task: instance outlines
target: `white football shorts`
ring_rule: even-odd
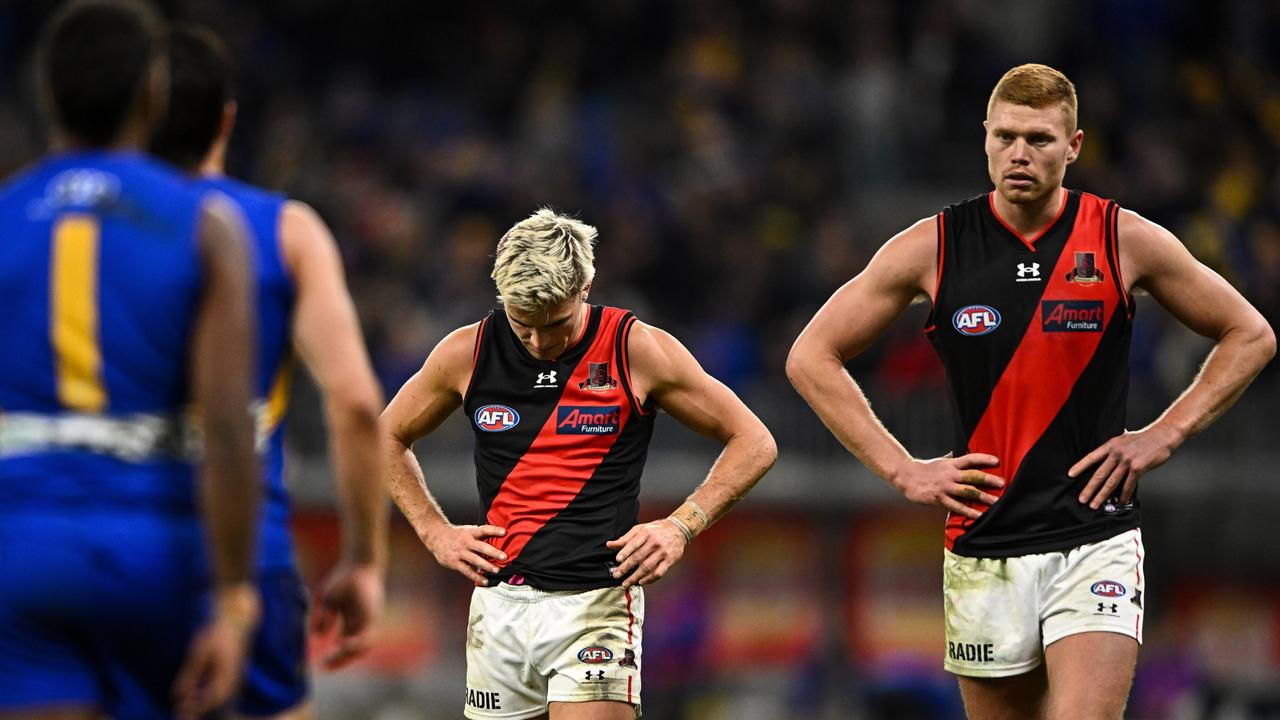
[[[467,718],[516,720],[536,717],[548,711],[548,702],[618,701],[632,705],[640,715],[640,670],[644,601],[642,587],[613,587],[584,591],[542,591],[529,586],[502,584],[473,590],[467,637],[467,689],[464,713]]]
[[[1140,530],[1134,529],[1095,543],[1086,544],[1070,550],[998,559],[965,557],[946,551],[944,565],[945,669],[954,674],[975,677],[1002,677],[1026,673],[1041,664],[1045,647],[1068,635],[1098,631],[1125,634],[1142,643],[1144,593],[1143,548]]]

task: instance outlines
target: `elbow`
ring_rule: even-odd
[[[806,348],[798,341],[792,347],[787,357],[785,365],[785,373],[792,386],[798,391],[803,392],[802,386],[806,378],[809,364],[809,358],[806,352]]]
[[[380,420],[382,409],[375,392],[353,392],[326,396],[326,405],[332,427],[354,432],[376,433]]]
[[[1259,370],[1267,364],[1276,355],[1277,345],[1275,331],[1261,314],[1255,314],[1253,320],[1247,325],[1240,328],[1244,346],[1250,349],[1257,359],[1257,365]]]
[[[1276,336],[1274,330],[1266,320],[1262,318],[1258,341],[1260,346],[1263,359],[1263,366],[1276,356],[1277,346]]]
[[[761,461],[763,468],[766,472],[774,466],[778,458],[778,448],[775,439],[767,429],[762,427],[762,436],[760,440],[760,445]]]
[[[762,422],[757,421],[757,425],[748,436],[750,445],[754,450],[755,458],[762,475],[773,467],[778,457],[778,447],[772,434]]]

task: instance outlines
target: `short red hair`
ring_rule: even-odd
[[[1077,98],[1074,86],[1062,72],[1045,65],[1032,63],[1020,65],[1007,71],[996,85],[990,97],[987,110],[988,119],[997,101],[1002,101],[1039,109],[1056,104],[1061,105],[1068,134],[1074,133],[1077,125]]]

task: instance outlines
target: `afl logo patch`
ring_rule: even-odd
[[[515,427],[520,421],[519,414],[513,409],[504,405],[487,405],[478,409],[475,414],[474,421],[477,427],[486,432],[502,432]]]
[[[982,305],[969,305],[957,311],[953,316],[952,322],[956,330],[967,336],[978,336],[987,334],[995,330],[1001,322],[1001,316],[999,312],[990,306]]]
[[[1126,589],[1122,584],[1114,581],[1105,580],[1093,583],[1090,589],[1091,592],[1096,595],[1109,598],[1122,597],[1126,594]]]
[[[578,658],[581,662],[589,664],[601,664],[610,662],[613,658],[613,652],[605,647],[597,645],[593,645],[581,649],[578,654]]]

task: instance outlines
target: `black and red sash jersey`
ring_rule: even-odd
[[[475,464],[482,507],[481,522],[505,528],[507,535],[489,540],[508,556],[490,582],[526,583],[547,590],[592,589],[620,584],[610,574],[616,552],[604,546],[607,541],[621,536],[637,522],[639,484],[654,423],[654,412],[636,403],[631,388],[627,355],[628,337],[636,318],[628,310],[592,305],[584,335],[561,357],[547,362],[533,357],[520,342],[501,309],[491,311],[481,324],[476,343],[472,377],[463,404],[475,435]]]
[[[980,557],[1006,557],[1063,550],[1110,537],[1139,525],[1137,501],[1121,506],[1114,496],[1096,511],[1077,500],[1093,469],[1072,480],[1067,470],[1090,451],[1124,431],[1133,305],[1120,276],[1115,232],[1117,204],[1086,193],[1064,190],[1065,200],[1058,217],[1036,237],[1025,240],[994,212],[992,193],[947,207],[938,217],[938,272],[935,301],[926,331],[945,368],[957,425],[953,454],[989,453],[1001,463],[986,471],[1007,480],[1004,489],[987,491],[1001,498],[990,507],[974,502],[969,504],[985,511],[976,521],[951,513],[946,524],[946,547],[957,554]]]

